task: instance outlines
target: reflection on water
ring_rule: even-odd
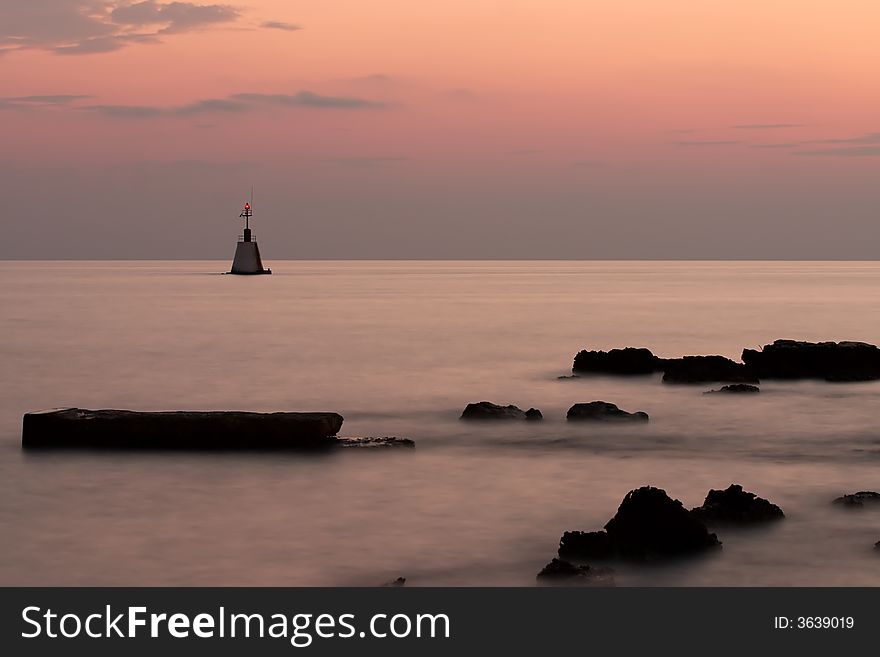
[[[651,377],[627,380],[604,377],[559,380],[579,347],[649,346],[660,356],[718,353],[737,358],[741,350],[779,338],[880,340],[880,265],[870,263],[272,263],[273,277],[241,278],[203,275],[228,263],[0,263],[0,354],[5,369],[0,385],[0,584],[377,584],[402,574],[411,585],[528,584],[553,555],[562,530],[600,528],[629,489],[651,482],[694,507],[710,488],[737,482],[781,505],[789,518],[775,527],[750,532],[718,531],[725,548],[717,555],[660,569],[619,568],[619,584],[697,585],[880,584],[874,542],[880,539],[880,511],[846,512],[829,504],[840,493],[880,487],[880,431],[875,427],[880,384],[766,383],[757,397],[702,396],[703,387],[668,386]],[[401,435],[417,439],[416,450],[341,453],[317,457],[279,454],[23,454],[18,446],[23,411],[62,405],[148,409],[183,408],[341,411],[346,435]],[[569,405],[601,398],[652,415],[649,426],[598,427],[564,422]],[[463,424],[456,419],[467,402],[486,400],[541,408],[543,423]]]

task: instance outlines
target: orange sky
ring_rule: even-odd
[[[93,167],[96,187],[104,166],[154,166],[193,161],[245,166],[246,187],[259,172],[246,167],[272,164],[277,179],[294,174],[315,190],[366,189],[377,202],[386,197],[392,213],[402,186],[431,202],[449,182],[487,190],[479,202],[488,208],[505,189],[538,186],[559,198],[577,197],[586,181],[650,196],[664,181],[715,186],[721,195],[734,178],[750,189],[758,206],[768,197],[760,191],[769,175],[781,190],[835,181],[834,199],[853,198],[853,181],[875,186],[880,156],[880,48],[875,33],[880,21],[880,4],[867,0],[705,2],[698,0],[583,1],[565,0],[411,2],[407,0],[246,0],[225,5],[203,1],[172,5],[154,0],[0,0],[0,71],[2,75],[0,165],[50,190],[59,169]],[[580,200],[571,198],[561,214],[577,216]],[[145,203],[153,199],[134,181],[128,186]],[[508,210],[499,197],[497,215]],[[238,184],[227,172],[223,181]]]

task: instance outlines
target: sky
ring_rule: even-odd
[[[224,3],[147,0],[0,0],[0,195],[4,199],[0,259],[227,259],[242,226],[238,214],[254,187],[254,229],[265,260],[296,258],[467,259],[877,259],[880,249],[880,6],[875,0],[443,0],[243,0]]]

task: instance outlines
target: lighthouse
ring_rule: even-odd
[[[251,202],[246,202],[239,218],[245,218],[245,226],[243,232],[238,241],[230,274],[246,275],[272,274],[271,270],[263,267],[257,243],[249,226],[249,221],[252,214]]]

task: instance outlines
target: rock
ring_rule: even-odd
[[[632,413],[622,410],[614,404],[602,401],[594,401],[587,403],[577,403],[570,408],[567,413],[567,419],[570,421],[609,421],[613,422],[624,421],[646,422],[650,419],[647,413],[640,411]]]
[[[874,549],[876,550],[880,550],[880,542],[879,540],[876,544],[875,542]]]
[[[406,577],[397,577],[396,579],[388,581],[382,584],[382,587],[404,587],[406,582]]]
[[[560,375],[562,376],[557,376],[557,379],[561,380],[572,379],[576,379],[583,378],[579,375]]]
[[[647,375],[659,370],[659,360],[648,348],[639,348],[627,347],[623,349],[613,349],[607,352],[582,350],[575,356],[572,371],[586,373],[625,375]]]
[[[469,403],[462,413],[459,419],[466,420],[521,420],[526,418],[526,413],[521,409],[514,405],[502,406],[486,401],[475,403]]]
[[[24,414],[22,430],[22,447],[27,448],[112,448],[209,450],[216,449],[317,449],[333,447],[337,441],[335,436],[343,424],[343,417],[336,413],[304,413],[292,412],[262,413],[235,411],[185,411],[143,412],[124,410],[92,410],[70,408]]]
[[[743,394],[760,393],[760,387],[750,384],[731,384],[723,386],[719,389],[708,390],[705,394],[719,393],[730,394]]]
[[[562,537],[559,548],[559,556],[583,559],[605,559],[616,558],[646,561],[688,555],[721,546],[715,534],[709,532],[704,524],[685,509],[680,501],[671,499],[663,490],[648,486],[631,491],[625,497],[614,517],[606,523],[604,532],[566,532]]]
[[[863,508],[867,505],[876,505],[880,506],[880,493],[869,491],[862,491],[852,494],[846,494],[835,499],[832,503],[851,508]]]
[[[554,558],[537,574],[536,579],[540,581],[558,583],[593,584],[613,585],[613,570],[609,568],[596,568],[586,565],[575,565],[562,559]]]
[[[534,408],[529,408],[525,413],[525,419],[532,421],[543,420],[543,416],[542,412],[538,409]]]
[[[752,493],[744,491],[741,485],[732,484],[725,490],[710,490],[702,506],[692,509],[691,514],[706,524],[738,524],[743,525],[761,523],[785,518],[783,511],[776,505]]]
[[[795,379],[808,378],[823,379],[829,381],[859,381],[880,379],[880,348],[871,344],[851,341],[815,343],[791,340],[776,340],[770,345],[765,345],[760,350],[744,349],[742,356],[743,361],[761,378]]]
[[[745,364],[737,363],[723,356],[714,355],[712,356],[686,356],[674,359],[667,359],[663,361],[664,375],[662,379],[664,383],[677,383],[684,384],[718,382],[743,383],[758,383],[758,378]]]
[[[344,448],[368,448],[372,449],[379,448],[394,448],[398,447],[411,449],[415,447],[415,443],[412,439],[395,437],[341,437],[337,439],[337,446]]]

